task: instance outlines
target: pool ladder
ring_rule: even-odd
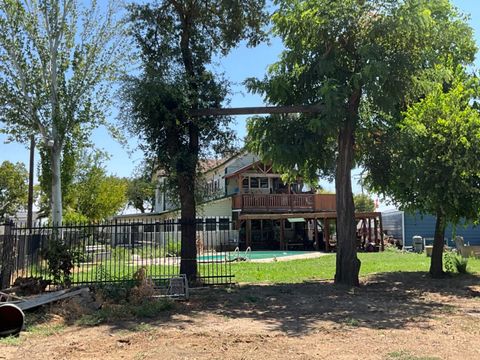
[[[247,247],[247,249],[245,251],[245,260],[251,260],[251,247]],[[236,247],[234,250],[234,255],[233,259],[240,259],[240,251],[239,247]]]
[[[245,253],[245,259],[247,260],[251,260],[251,248],[250,246],[246,248]]]

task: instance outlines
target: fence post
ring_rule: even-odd
[[[14,238],[12,233],[12,229],[14,225],[13,221],[7,221],[5,224],[5,228],[4,235],[2,256],[0,274],[0,289],[4,289],[9,287],[13,270],[15,258],[14,253]]]

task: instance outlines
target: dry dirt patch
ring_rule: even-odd
[[[390,359],[394,360],[459,359],[480,359],[480,298],[477,294],[480,278],[473,276],[458,277],[444,280],[432,280],[420,273],[388,273],[364,278],[362,287],[358,289],[337,288],[330,282],[317,282],[283,285],[244,285],[230,289],[205,289],[194,292],[191,302],[177,304],[174,308],[152,322],[120,322],[94,327],[67,326],[60,331],[46,336],[22,334],[17,345],[0,344],[0,359],[232,359]]]

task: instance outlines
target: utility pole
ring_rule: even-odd
[[[30,147],[29,178],[28,197],[27,216],[27,228],[32,228],[33,218],[33,192],[34,170],[34,159],[35,143],[35,139],[34,135],[31,135],[30,143]]]

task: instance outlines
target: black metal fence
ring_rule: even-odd
[[[68,279],[72,285],[82,285],[129,281],[140,268],[145,268],[147,276],[153,279],[158,284],[166,284],[170,278],[180,274],[181,254],[181,222],[174,220],[165,221],[137,222],[115,221],[93,224],[71,224],[53,227],[44,225],[29,228],[15,225],[14,223],[5,224],[0,240],[0,288],[11,286],[18,277],[41,277],[54,283],[59,281],[52,274],[52,244],[60,244],[60,250],[68,254],[74,264]],[[203,285],[229,284],[232,280],[231,263],[231,253],[238,244],[238,231],[234,230],[229,219],[206,219],[196,222],[197,275],[196,284]]]

